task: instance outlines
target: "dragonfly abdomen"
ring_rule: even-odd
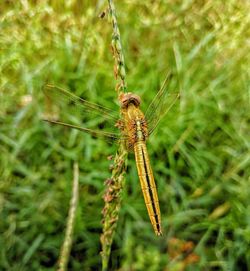
[[[145,141],[139,141],[134,144],[134,149],[137,167],[139,177],[144,198],[148,213],[156,235],[162,235],[161,226],[161,219],[159,203],[156,187],[152,170],[150,164],[148,155]]]

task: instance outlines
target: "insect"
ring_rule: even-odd
[[[128,150],[134,151],[138,174],[145,202],[150,220],[156,235],[162,235],[160,207],[154,178],[146,145],[146,141],[155,129],[162,118],[169,110],[179,97],[179,93],[173,93],[169,94],[166,88],[169,76],[167,76],[161,88],[149,106],[145,114],[140,109],[141,100],[139,96],[130,92],[128,93],[123,93],[119,96],[120,108],[120,117],[113,111],[102,106],[92,103],[72,94],[65,90],[52,85],[47,85],[44,90],[45,95],[50,102],[54,103],[61,108],[59,118],[53,119],[49,118],[45,119],[51,123],[65,126],[77,129],[81,131],[86,132],[94,136],[100,136],[108,138],[112,140],[119,141],[123,140],[126,145]],[[83,127],[79,123],[79,117],[84,123]],[[99,129],[95,128],[97,124]]]

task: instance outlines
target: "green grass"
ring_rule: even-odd
[[[166,116],[148,142],[148,147],[158,189],[163,221],[164,236],[158,239],[152,230],[143,201],[133,155],[129,154],[129,164],[119,222],[112,249],[110,270],[182,270],[171,259],[168,243],[171,237],[194,242],[194,253],[200,257],[195,264],[187,266],[186,270],[250,270],[250,210],[249,93],[249,78],[250,52],[249,39],[250,7],[248,1],[231,0],[227,1],[148,1],[147,5],[139,1],[115,1],[123,44],[127,73],[128,89],[142,96],[144,110],[156,93],[168,70],[174,71],[173,81],[181,95],[180,101]],[[113,75],[113,62],[110,46],[112,29],[108,21],[99,19],[98,15],[105,6],[105,1],[68,1],[68,6],[61,1],[2,1],[0,9],[0,223],[0,270],[54,270],[63,240],[70,199],[74,161],[78,161],[80,170],[80,194],[73,245],[68,270],[101,270],[101,265],[99,237],[102,231],[101,212],[103,206],[104,180],[110,176],[108,155],[115,154],[117,146],[111,146],[102,140],[96,140],[80,132],[49,125],[41,121],[45,109],[42,86],[49,81],[93,102],[118,110]]]

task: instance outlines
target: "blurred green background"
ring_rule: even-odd
[[[158,188],[163,223],[164,237],[156,238],[149,221],[139,184],[133,154],[129,154],[129,163],[118,226],[113,245],[109,270],[250,270],[250,210],[249,99],[250,6],[248,0],[211,1],[176,0],[170,1],[115,1],[124,50],[127,73],[128,89],[142,96],[144,110],[153,98],[169,70],[174,72],[173,80],[177,86],[176,91],[181,93],[181,99],[163,120],[148,142],[148,148]],[[108,20],[97,17],[106,7],[106,1],[68,1],[30,0],[12,1],[1,1],[0,12],[0,230],[0,270],[55,270],[63,238],[71,193],[73,162],[78,161],[80,169],[80,196],[72,250],[68,270],[101,270],[100,241],[104,186],[104,180],[111,175],[107,156],[115,154],[117,146],[111,146],[101,139],[97,140],[83,133],[41,122],[44,110],[44,98],[41,90],[43,85],[49,81],[93,102],[118,110],[113,71],[113,60],[110,48],[112,29]],[[174,247],[175,241],[194,248],[190,253]]]

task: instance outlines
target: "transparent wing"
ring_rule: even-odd
[[[85,132],[97,137],[101,136],[117,140],[122,139],[121,134],[115,126],[119,119],[117,114],[111,110],[91,102],[85,100],[61,88],[51,85],[46,85],[43,91],[45,95],[50,106],[56,105],[57,112],[52,114],[46,114],[47,116],[44,120],[54,124],[57,124],[71,128],[77,129],[81,131]]]
[[[58,121],[51,120],[45,119],[43,120],[49,122],[53,124],[57,124],[70,128],[77,129],[84,132],[88,133],[95,137],[103,136],[112,139],[116,140],[120,140],[121,138],[120,134],[112,133],[107,132],[103,131],[94,130],[86,128],[71,124]]]
[[[145,114],[145,117],[147,121],[149,134],[150,134],[154,131],[158,124],[164,116],[170,109],[179,98],[180,97],[179,93],[175,93],[168,91],[168,87],[172,77],[172,74],[169,73],[166,77],[161,88],[149,106]]]

